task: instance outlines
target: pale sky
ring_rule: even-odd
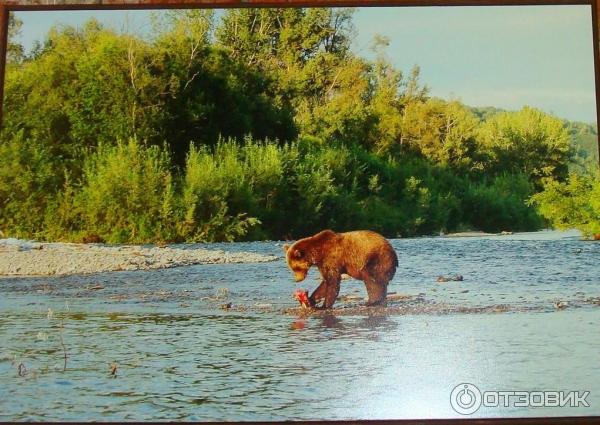
[[[390,38],[387,56],[400,69],[407,73],[417,63],[421,69],[421,82],[428,85],[433,96],[458,99],[471,106],[493,106],[511,110],[519,109],[526,104],[567,119],[595,123],[596,116],[591,7],[587,5],[564,5],[560,6],[455,7],[357,8],[354,18],[357,35],[352,49],[368,58],[374,54],[368,49],[376,33]],[[19,41],[29,49],[35,40],[43,40],[49,28],[57,24],[80,25],[92,17],[116,29],[148,34],[150,11],[103,11],[61,12],[17,12],[18,16],[24,23]]]

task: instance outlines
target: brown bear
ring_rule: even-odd
[[[286,253],[287,264],[294,273],[296,283],[304,280],[310,267],[314,265],[318,267],[322,277],[322,282],[309,298],[310,306],[315,306],[319,300],[324,299],[323,308],[331,308],[339,294],[341,275],[346,274],[365,283],[368,295],[367,306],[380,305],[386,303],[387,286],[394,276],[398,263],[396,252],[385,238],[377,233],[365,230],[342,233],[336,233],[330,230],[325,230],[315,235],[299,240],[290,246],[286,244],[283,248]]]

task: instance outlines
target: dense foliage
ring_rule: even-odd
[[[370,61],[351,53],[352,9],[229,9],[218,22],[211,11],[177,11],[155,16],[152,39],[108,30],[92,19],[82,28],[58,27],[28,56],[14,43],[6,83],[5,119],[0,146],[0,230],[6,235],[44,239],[79,240],[92,234],[110,242],[205,241],[299,237],[328,227],[339,231],[366,227],[393,237],[435,233],[474,228],[489,231],[539,229],[545,222],[528,199],[551,182],[565,182],[571,158],[586,159],[573,145],[575,129],[559,119],[527,106],[520,111],[474,110],[458,102],[432,98],[420,83],[418,67],[406,74],[392,67],[384,53],[386,39],[375,40],[376,60]],[[19,21],[12,21],[13,32],[18,31]]]
[[[567,182],[558,182],[554,180],[548,180],[543,191],[534,195],[531,201],[539,206],[540,213],[550,221],[555,228],[562,229],[576,228],[582,231],[586,236],[600,239],[600,174],[596,164],[583,172],[572,172]]]

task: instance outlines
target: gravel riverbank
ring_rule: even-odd
[[[133,245],[117,246],[108,246],[96,244],[56,243],[44,243],[21,241],[8,239],[0,240],[0,275],[15,276],[56,275],[83,274],[111,271],[136,270],[150,270],[197,264],[248,263],[274,261],[278,257],[247,252],[226,252],[222,250],[192,249],[184,249],[165,247],[145,247]]]

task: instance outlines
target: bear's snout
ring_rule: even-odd
[[[300,282],[304,280],[306,277],[306,272],[302,271],[294,271],[294,277],[296,282]]]

